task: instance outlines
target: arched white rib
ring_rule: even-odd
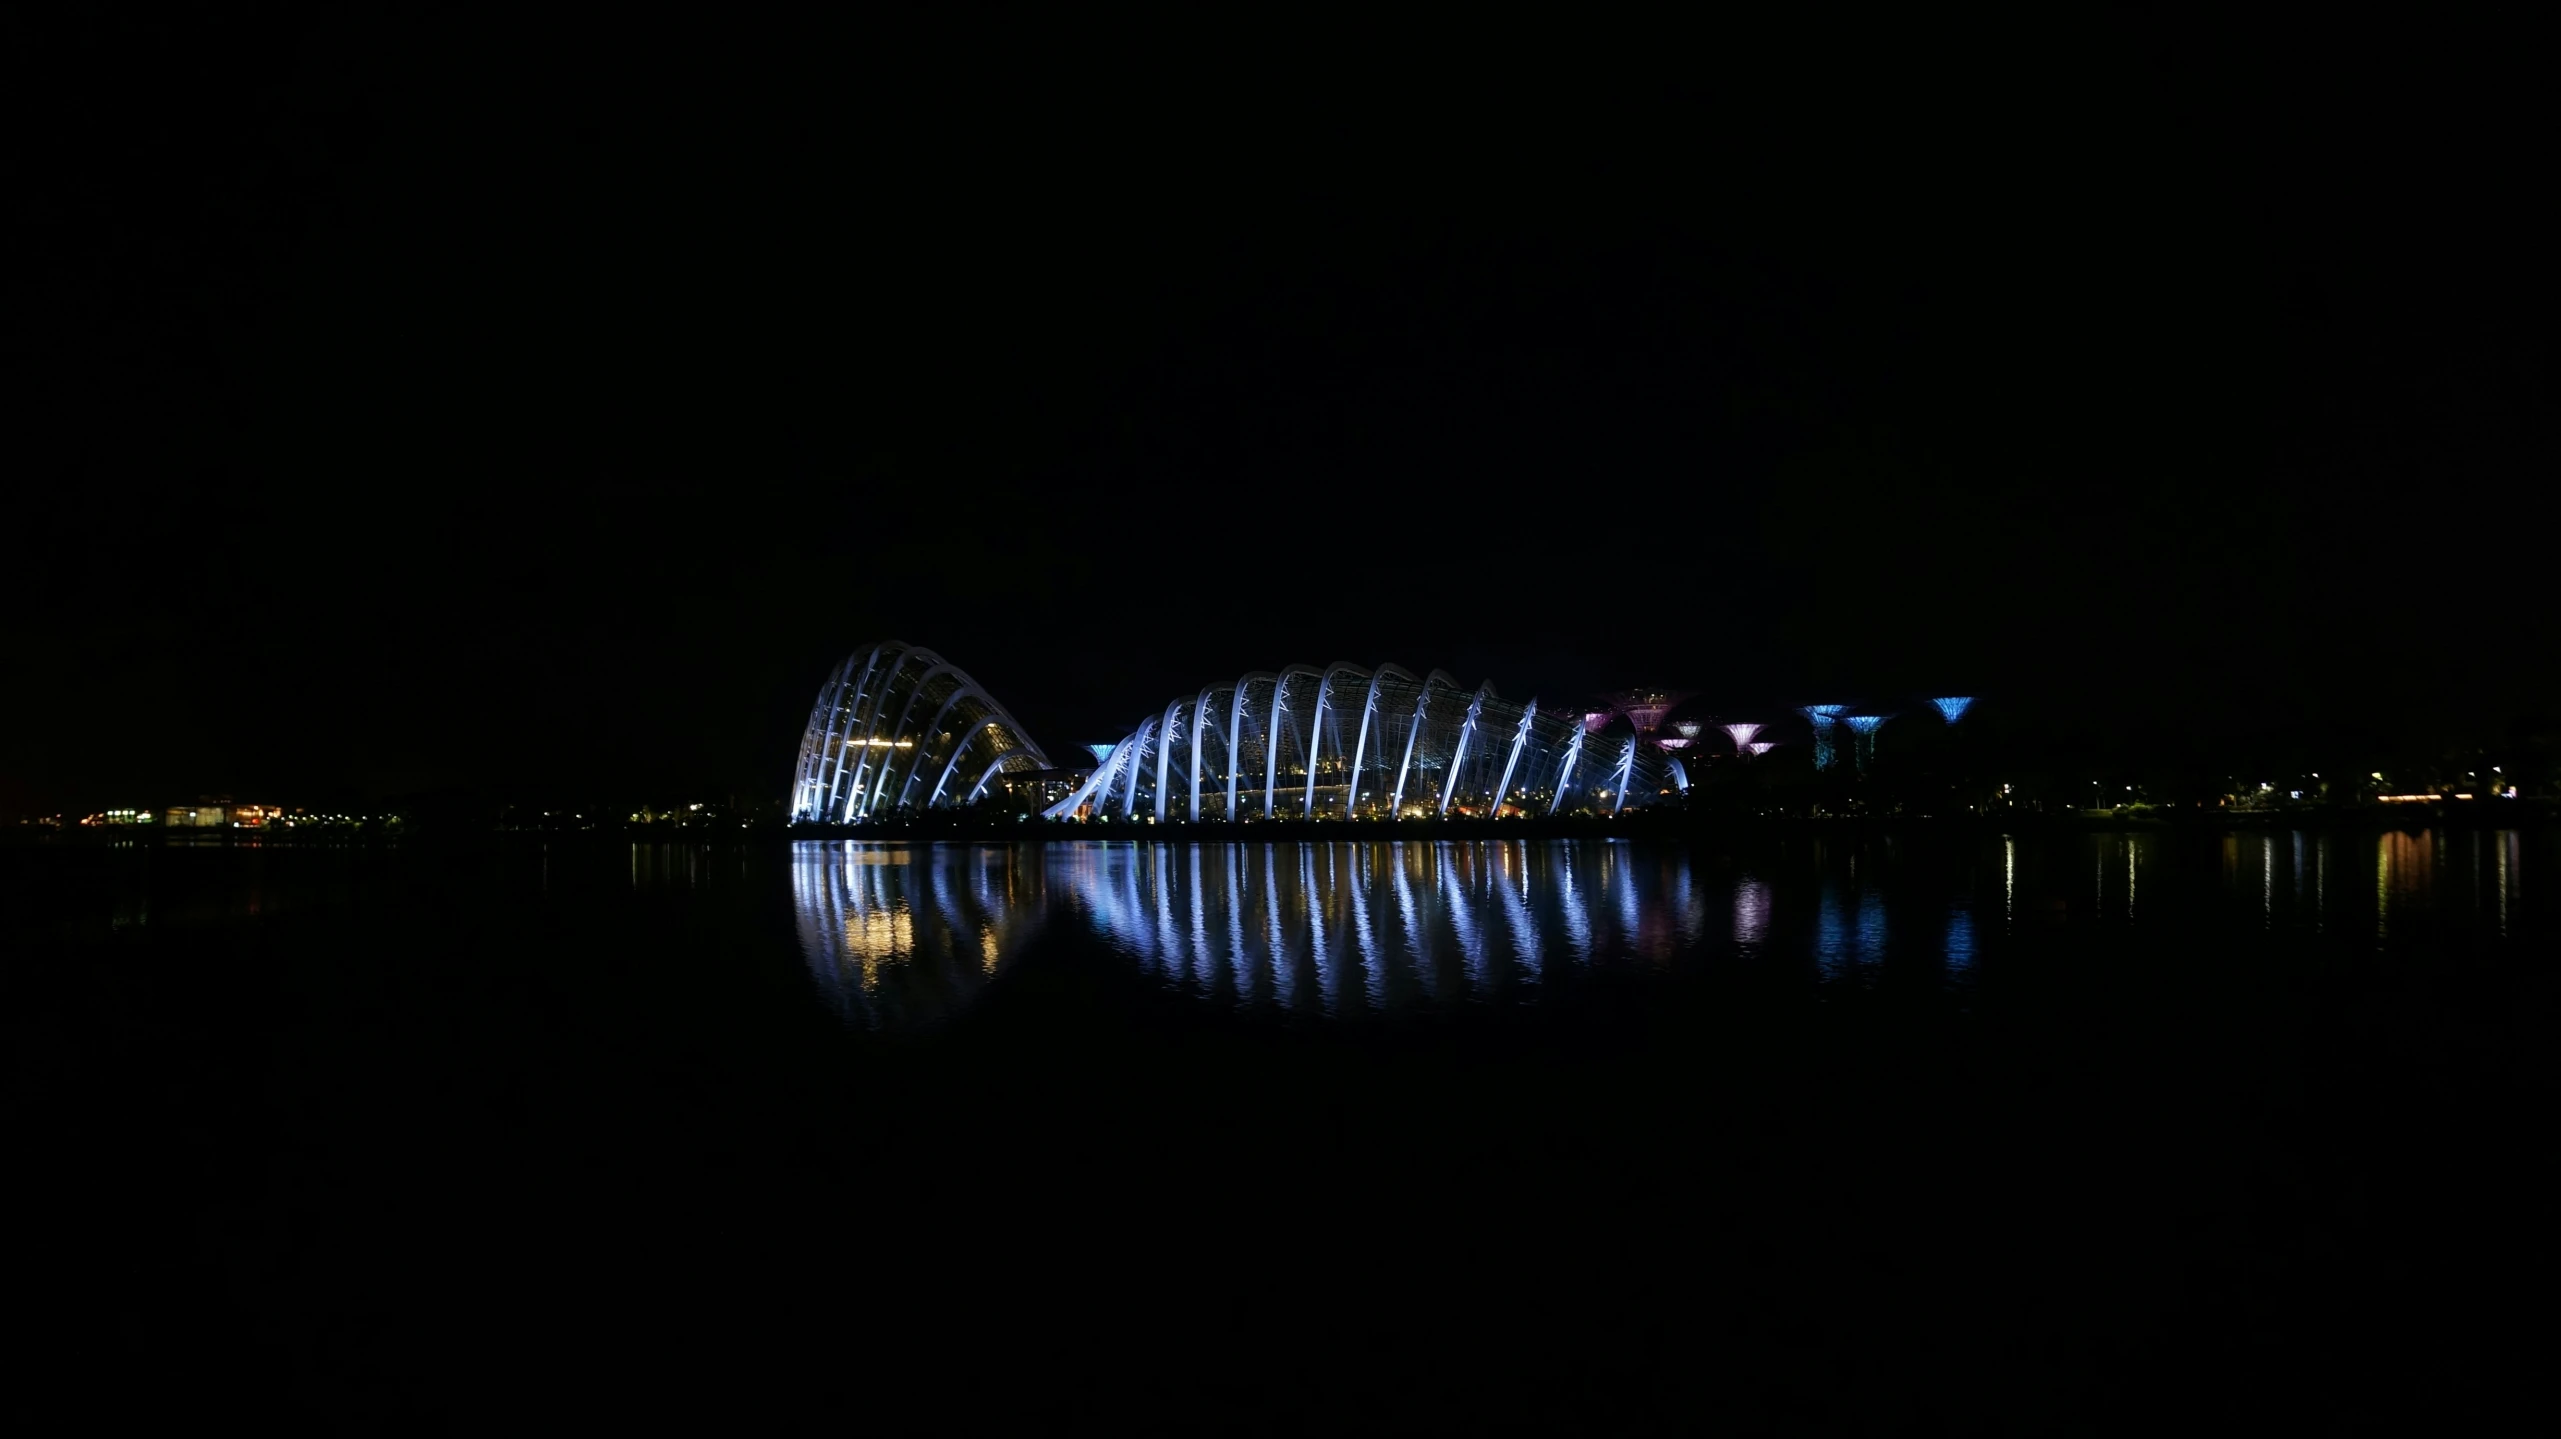
[[[875,660],[873,672],[877,682],[867,682],[865,692],[857,695],[855,711],[849,716],[830,800],[830,814],[838,824],[849,820],[860,792],[872,750],[867,743],[861,746],[862,754],[850,771],[846,768],[842,750],[854,748],[854,733],[861,728],[868,740],[899,670],[903,667],[908,649],[902,642],[880,646],[877,654],[885,655],[895,650],[896,656],[884,671]]]
[[[1182,702],[1178,699],[1168,703],[1157,738],[1156,779],[1154,796],[1155,818],[1160,823],[1164,820],[1171,746]]]
[[[864,781],[877,748],[870,741],[877,739],[881,720],[889,694],[895,687],[897,677],[914,651],[900,644],[898,658],[883,675],[875,691],[869,712],[870,722],[864,733],[863,753],[855,767],[838,821],[847,822],[862,807],[864,796]]]
[[[1231,719],[1229,733],[1228,776],[1226,820],[1231,823],[1240,822],[1241,816],[1238,807],[1238,776],[1241,769],[1241,727],[1250,684],[1257,679],[1274,679],[1277,686],[1277,677],[1257,672],[1245,675],[1237,681],[1231,704]]]
[[[1480,686],[1471,700],[1462,723],[1453,756],[1443,778],[1438,813],[1445,818],[1464,761],[1469,741],[1475,733],[1484,702],[1492,694],[1490,681]]]
[[[974,696],[985,699],[973,684],[963,682],[947,699],[932,718],[917,734],[928,736],[940,733],[943,722],[962,699]],[[915,750],[907,778],[900,787],[898,804],[903,807],[908,794],[931,756],[928,747],[920,743]],[[965,735],[956,743],[963,747],[969,742]]]
[[[856,656],[849,655],[840,671],[834,697],[826,704],[826,712],[820,722],[823,727],[818,744],[819,750],[806,807],[808,819],[823,819],[830,813],[827,796],[832,782],[834,763],[840,752],[835,748],[838,732],[845,717],[849,687],[857,687],[868,678],[869,668],[868,658],[861,678],[854,676],[852,669]]]
[[[1188,819],[1196,824],[1199,820],[1201,769],[1200,741],[1203,731],[1209,728],[1210,700],[1216,686],[1207,686],[1202,689],[1195,700],[1193,708],[1193,723],[1190,735],[1190,782],[1188,794]]]
[[[1412,757],[1427,710],[1431,694],[1431,685],[1434,680],[1447,680],[1441,671],[1433,670],[1427,675],[1418,694],[1391,799],[1391,819],[1401,818],[1401,801]],[[1456,689],[1454,682],[1447,687]]]
[[[984,772],[963,803],[974,803],[983,791],[989,781],[1013,752],[1007,752],[998,754]]]
[[[1070,815],[1099,794],[1107,794],[1107,786],[1117,775],[1125,759],[1129,742],[1126,738],[1123,743],[1114,747],[1110,758],[1098,764],[1083,784],[1067,797],[1044,812],[1044,818],[1057,819]]]
[[[1586,731],[1580,723],[1576,723],[1572,729],[1551,800],[1549,815],[1555,814],[1566,792],[1576,763],[1582,750]]]
[[[931,666],[913,682],[908,699],[884,737],[894,743],[900,735],[907,734],[907,721],[932,680],[943,675],[959,675],[959,670],[929,650],[912,651],[910,658],[932,661]],[[881,801],[889,789],[889,780],[896,756],[895,749],[882,752],[879,778],[861,807],[866,814],[878,812],[882,808]],[[910,766],[910,779],[915,768],[926,756],[915,751]],[[963,690],[967,688],[966,675],[960,677]]]
[[[1156,722],[1152,719],[1144,724],[1129,743],[1132,751],[1131,761],[1125,766],[1126,776],[1121,805],[1124,820],[1134,818],[1135,793],[1146,747],[1152,737]]]
[[[1515,739],[1509,753],[1499,783],[1494,793],[1493,810],[1497,817],[1522,749],[1528,737],[1536,711],[1536,701],[1534,697],[1525,709],[1517,725]]]
[[[1372,674],[1365,693],[1348,782],[1346,798],[1346,818],[1357,818],[1357,798],[1367,738],[1374,720],[1380,684],[1394,667],[1383,663]]]
[[[832,820],[838,816],[838,794],[846,775],[845,750],[854,722],[886,645],[875,645],[865,658],[863,673],[855,683],[852,698],[848,701],[840,688],[835,715],[831,715],[827,749],[832,762],[822,768],[820,786],[823,796],[815,819]]]
[[[830,673],[811,716],[814,724],[805,728],[791,799],[791,812],[794,819],[805,817],[814,802],[814,773],[826,753],[823,738],[813,746],[810,736],[813,732],[821,734],[832,719],[834,706],[846,671],[851,665],[850,656]]]
[[[1320,671],[1308,665],[1289,665],[1276,675],[1265,735],[1266,763],[1266,787],[1264,793],[1264,818],[1269,819],[1276,817],[1276,798],[1279,716],[1285,712],[1284,700],[1288,678],[1294,674],[1321,675]]]
[[[1331,691],[1332,680],[1337,673],[1361,673],[1355,665],[1338,661],[1329,665],[1321,674],[1315,708],[1307,729],[1307,782],[1303,804],[1302,818],[1316,818],[1314,799],[1317,784],[1324,718],[1332,708]],[[1340,753],[1339,739],[1335,749]]]

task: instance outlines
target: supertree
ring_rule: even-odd
[[[1858,774],[1865,775],[1872,763],[1874,754],[1874,735],[1890,716],[1867,714],[1848,716],[1843,721],[1855,734],[1855,758]]]
[[[1834,764],[1833,726],[1848,707],[1841,704],[1817,704],[1800,707],[1800,713],[1808,720],[1813,732],[1813,760],[1816,771],[1826,771]]]

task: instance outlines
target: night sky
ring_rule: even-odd
[[[2458,730],[2554,703],[2552,301],[2537,112],[2520,37],[2176,33],[2121,19],[2063,31],[1166,34],[1023,29],[705,33],[107,28],[0,44],[47,104],[12,183],[9,613],[0,810],[230,793],[291,803],[378,799],[459,783],[519,796],[778,798],[824,672],[858,642],[905,638],[969,668],[1053,753],[1115,737],[1178,690],[1294,661],[1393,661],[1552,700],[1650,680],[1758,706],[1923,690],[2198,731],[2248,731],[2341,712]]]

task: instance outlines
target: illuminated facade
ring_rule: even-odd
[[[1615,694],[1608,709],[1549,710],[1500,698],[1488,684],[1469,689],[1437,669],[1419,676],[1396,665],[1292,665],[1179,694],[1116,743],[1081,746],[1093,759],[1057,767],[998,702],[965,673],[932,651],[892,641],[856,650],[828,675],[806,723],[789,809],[795,822],[849,824],[995,802],[1017,815],[1148,823],[1614,814],[1678,799],[1692,778],[1677,756],[1707,728],[1696,718],[1664,723],[1684,694],[1649,690]],[[1812,733],[1814,769],[1833,768],[1841,726],[1853,734],[1858,771],[1867,772],[1886,713],[1849,714],[1845,703],[1801,707]],[[1741,758],[1770,752],[1761,723],[1719,724]],[[1972,701],[1958,696],[1929,701],[1951,725]],[[168,814],[173,825],[224,823],[217,810]],[[1623,714],[1634,732],[1612,730]]]
[[[1077,790],[1044,812],[1050,818],[1084,816],[1125,821],[1227,821],[1606,813],[1662,801],[1681,787],[1661,755],[1645,744],[1601,740],[1584,715],[1551,713],[1499,698],[1488,684],[1470,690],[1439,670],[1419,676],[1392,664],[1373,669],[1340,663],[1253,673],[1174,698],[1120,742]]]
[[[149,825],[158,821],[159,816],[148,810],[126,808],[109,810],[84,816],[78,823],[84,827],[93,827],[139,825]]]
[[[961,670],[931,651],[893,641],[858,649],[831,673],[811,712],[797,766],[791,810],[794,820],[835,824],[966,805],[979,798],[1000,774],[1050,770],[1050,762],[1007,711]]]

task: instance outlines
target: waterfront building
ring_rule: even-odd
[[[1054,819],[1083,814],[1140,822],[1539,816],[1568,813],[1613,813],[1677,797],[1682,785],[1653,747],[1603,738],[1585,711],[1555,712],[1504,699],[1488,683],[1471,689],[1438,669],[1420,675],[1390,663],[1373,668],[1341,662],[1251,673],[1173,698],[1117,744],[1077,791],[1046,811]]]
[[[857,650],[831,672],[810,714],[795,776],[790,812],[796,821],[845,823],[942,808],[963,807],[979,799],[1001,773],[1027,774],[1056,768],[1007,711],[966,673],[930,651],[892,640]]]

